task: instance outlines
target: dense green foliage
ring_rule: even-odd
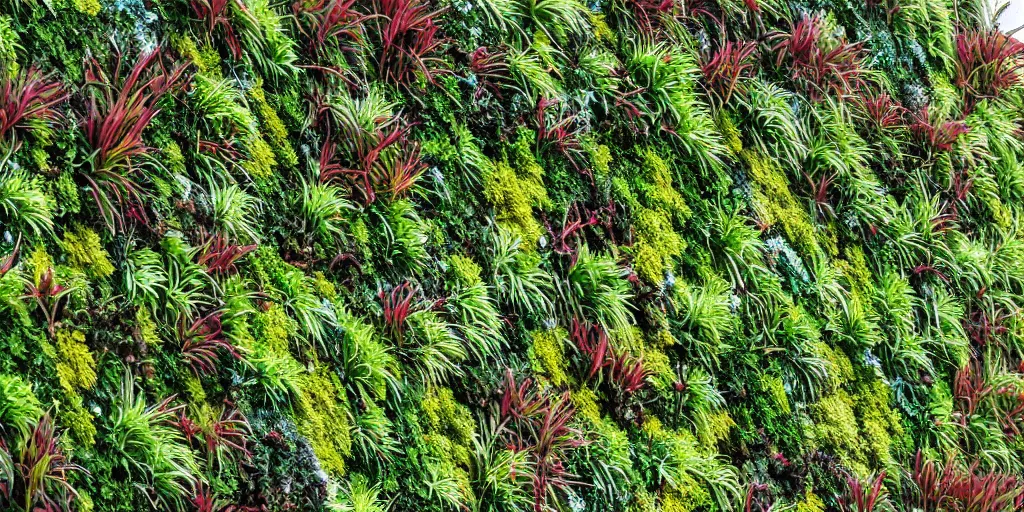
[[[692,0],[296,0],[1,0],[0,43],[0,509],[26,511],[572,511],[996,511],[1024,509],[1024,45],[997,30],[988,0]]]

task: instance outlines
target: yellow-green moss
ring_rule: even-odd
[[[532,343],[528,350],[528,355],[533,371],[537,374],[546,376],[554,386],[563,386],[569,383],[567,372],[568,364],[565,358],[564,345],[568,333],[563,329],[558,329],[536,331],[531,335]]]
[[[157,332],[157,326],[147,306],[142,306],[136,312],[136,326],[139,338],[148,345],[155,346],[160,344],[161,340]]]
[[[861,449],[861,441],[858,436],[857,419],[854,413],[852,399],[845,389],[840,388],[822,398],[810,407],[811,416],[815,423],[814,429],[815,439],[818,445],[839,456],[843,462],[849,464],[863,460]]]
[[[851,467],[858,475],[865,477],[874,471],[892,464],[894,460],[892,450],[894,438],[902,439],[904,435],[899,416],[889,405],[889,387],[878,379],[867,382],[858,383],[856,394],[852,395],[843,388],[837,389],[811,406],[810,411],[815,424],[814,431],[818,445],[838,455],[841,461]]]
[[[598,181],[603,182],[611,175],[611,167],[612,157],[610,149],[608,146],[602,144],[596,145],[590,148],[590,156],[594,174]]]
[[[743,149],[741,134],[738,128],[730,115],[723,109],[716,118],[716,124],[723,137],[725,143],[734,154],[740,154]]]
[[[74,441],[81,446],[93,446],[95,442],[96,429],[92,414],[84,407],[83,400],[77,393],[67,393],[65,401],[61,402],[59,412],[56,416],[60,425],[67,429]]]
[[[212,77],[222,77],[220,66],[221,58],[216,49],[208,45],[204,45],[201,50],[192,38],[187,35],[179,34],[171,34],[171,44],[178,53],[193,63],[198,71]]]
[[[811,491],[807,490],[804,495],[804,499],[795,504],[795,512],[823,512],[826,510],[824,502],[815,494]]]
[[[456,400],[451,389],[446,387],[438,387],[430,390],[420,403],[427,430],[432,433],[442,435],[449,439],[456,445],[465,449],[470,447],[475,431],[475,421],[472,414],[468,408]]]
[[[259,182],[266,181],[274,175],[274,169],[277,165],[277,159],[275,153],[271,147],[262,136],[257,134],[250,138],[247,145],[248,158],[242,162],[242,166],[245,171]]]
[[[828,372],[830,385],[834,388],[845,384],[853,380],[854,374],[852,363],[840,347],[832,348],[824,342],[818,341],[811,344],[813,352],[818,356],[828,362]]]
[[[867,463],[878,463],[883,467],[894,463],[893,451],[894,439],[902,439],[904,433],[899,414],[890,408],[890,387],[879,379],[873,379],[868,382],[862,382],[858,387],[857,393],[854,397],[855,412],[860,420],[860,435],[865,453]]]
[[[784,383],[780,377],[766,373],[761,375],[761,383],[762,389],[770,395],[777,407],[777,410],[783,415],[789,415],[791,412],[791,406],[785,390]]]
[[[253,105],[253,109],[259,119],[261,127],[274,154],[281,164],[289,168],[293,168],[298,165],[298,158],[290,142],[287,128],[275,109],[269,104],[262,86],[262,80],[257,80],[248,91],[248,95]]]
[[[317,294],[321,297],[330,301],[334,301],[337,297],[337,291],[334,283],[327,279],[326,275],[321,271],[317,271],[313,273],[314,282],[313,285]]]
[[[72,4],[76,11],[94,17],[98,15],[102,9],[102,6],[99,0],[72,0]]]
[[[692,212],[674,184],[671,170],[667,162],[656,152],[649,148],[641,152],[642,164],[639,187],[640,196],[652,209],[661,209],[674,216],[674,220],[679,224],[683,224],[692,216]]]
[[[70,393],[74,393],[77,389],[90,389],[95,383],[97,377],[95,371],[96,363],[85,342],[85,335],[79,330],[61,330],[56,333],[55,339],[57,376],[62,387]]]
[[[297,332],[298,327],[294,320],[288,316],[283,307],[277,304],[273,304],[266,311],[254,315],[253,326],[253,333],[256,342],[272,352],[279,353],[284,353],[288,351],[290,337]]]
[[[53,268],[53,260],[47,252],[45,246],[41,244],[35,247],[25,263],[26,267],[30,270],[34,283],[38,284],[42,276],[49,270]]]
[[[647,282],[655,285],[659,284],[664,280],[666,272],[673,270],[675,259],[679,257],[685,249],[686,245],[681,236],[674,231],[674,227],[670,218],[664,211],[640,207],[634,214],[634,230],[636,238],[633,266],[638,275]]]
[[[594,391],[587,387],[582,387],[570,391],[570,399],[575,410],[575,415],[585,419],[592,424],[597,424],[602,422],[601,409],[598,402],[598,398]]]
[[[707,450],[714,450],[718,443],[729,439],[732,429],[737,425],[726,409],[719,409],[708,414],[707,421],[704,425],[699,437],[703,448]]]
[[[813,223],[803,204],[793,195],[791,183],[782,170],[768,157],[763,156],[750,149],[740,151],[740,156],[745,165],[752,187],[754,207],[762,221],[768,224],[780,225],[786,237],[804,257],[821,252]],[[835,254],[836,250],[830,247],[830,253]]]
[[[710,494],[707,489],[701,486],[691,477],[687,476],[680,483],[679,481],[674,489],[670,488],[663,493],[661,497],[661,512],[691,512],[701,510],[708,510],[713,504]]]
[[[93,230],[77,225],[73,230],[66,231],[61,245],[66,254],[68,261],[73,267],[84,271],[93,278],[104,278],[113,273],[115,269],[109,260],[106,250],[102,247],[99,235]]]
[[[535,250],[538,242],[543,233],[543,229],[533,214],[533,208],[542,206],[548,202],[548,197],[542,181],[542,170],[533,159],[532,166],[528,161],[515,168],[507,162],[497,162],[483,177],[484,194],[489,203],[494,205],[497,221],[510,230],[522,239],[524,250]]]
[[[343,408],[345,398],[343,394],[339,394],[332,377],[327,370],[321,368],[315,372],[303,375],[299,382],[300,393],[296,400],[297,408],[297,425],[299,433],[306,437],[323,468],[335,477],[345,474],[345,459],[351,455],[352,441],[348,416]]]
[[[456,254],[449,257],[448,262],[449,270],[456,281],[465,286],[473,286],[482,283],[481,275],[482,271],[481,267],[473,261],[470,257]]]

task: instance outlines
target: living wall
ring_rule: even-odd
[[[0,509],[16,511],[636,511],[1003,511],[1024,507],[1024,44],[1000,32],[987,0],[591,0],[151,0],[1,0],[0,19]]]

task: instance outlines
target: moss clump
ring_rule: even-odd
[[[294,320],[288,316],[283,307],[273,303],[266,311],[255,315],[253,322],[254,336],[258,344],[273,352],[283,353],[288,351],[290,337],[297,332],[298,327]]]
[[[613,159],[610,148],[604,144],[593,146],[590,150],[590,156],[594,174],[598,181],[603,182],[611,175],[611,163]]]
[[[516,143],[510,148],[508,161],[496,163],[483,177],[484,196],[495,208],[497,220],[521,238],[525,249],[534,250],[543,232],[541,225],[533,216],[533,208],[542,208],[548,206],[549,200],[543,181],[544,170],[536,160],[532,152],[531,145],[532,137],[527,130],[521,130]]]
[[[50,199],[49,203],[55,206],[54,214],[58,217],[70,214],[76,214],[80,212],[81,208],[81,202],[76,184],[72,172],[62,172],[56,179],[47,182],[47,193]]]
[[[482,283],[481,275],[482,271],[480,266],[467,256],[459,255],[452,255],[448,260],[448,264],[449,270],[457,282],[464,286],[471,287]]]
[[[76,394],[68,393],[67,400],[61,403],[60,413],[57,417],[60,423],[63,427],[67,428],[73,440],[80,446],[93,446],[95,443],[96,429],[93,416],[84,406],[82,397]]]
[[[531,335],[532,343],[528,349],[528,355],[533,371],[538,374],[546,376],[554,386],[563,386],[568,384],[567,365],[564,352],[564,344],[568,334],[563,328],[537,331]]]
[[[657,285],[664,281],[666,273],[673,270],[675,259],[679,257],[685,249],[686,245],[681,236],[675,232],[670,218],[664,210],[655,210],[641,207],[634,213],[634,226],[636,238],[635,251],[633,265],[635,270],[640,277],[649,283]]]
[[[421,402],[421,407],[424,417],[426,430],[431,433],[442,435],[451,440],[454,444],[463,449],[470,447],[475,431],[475,421],[469,409],[456,400],[451,389],[446,387],[438,387],[430,390]]]
[[[870,382],[861,382],[854,397],[855,412],[860,420],[860,434],[867,463],[876,462],[884,467],[895,463],[894,452],[894,440],[902,441],[904,432],[900,417],[890,406],[890,387],[879,379],[872,379]]]
[[[295,168],[298,164],[298,158],[289,140],[288,130],[276,111],[268,102],[262,86],[262,80],[258,80],[248,91],[248,95],[265,137],[278,162],[288,168]]]
[[[343,408],[345,401],[344,395],[338,393],[334,380],[322,367],[315,372],[303,376],[299,381],[300,393],[296,400],[297,410],[297,429],[310,443],[314,452],[324,469],[336,476],[345,475],[345,458],[350,457],[352,443],[349,420]]]
[[[754,207],[762,221],[771,225],[780,225],[785,236],[805,257],[821,252],[812,220],[806,210],[793,194],[791,183],[781,169],[768,157],[763,156],[752,150],[748,149],[740,152],[741,159],[744,163],[751,182]],[[834,254],[838,251],[831,246],[829,252]]]
[[[142,306],[136,312],[136,331],[140,340],[150,346],[156,346],[160,344],[161,340],[157,332],[157,326],[148,307]]]
[[[249,139],[247,147],[248,158],[241,163],[243,169],[259,182],[265,182],[274,176],[274,169],[277,165],[277,161],[276,154],[262,136],[256,135]]]
[[[543,232],[541,225],[534,217],[532,209],[544,203],[548,198],[541,182],[522,177],[510,166],[504,162],[498,162],[483,177],[484,194],[488,201],[495,207],[497,220],[505,227],[522,239],[524,249],[534,250]]]
[[[791,408],[789,400],[785,390],[784,384],[781,378],[777,376],[769,374],[763,374],[761,377],[761,387],[773,400],[777,406],[780,414],[787,415],[791,414]]]
[[[102,6],[99,0],[72,0],[72,4],[75,10],[86,15],[94,17],[98,15],[102,9]]]
[[[56,333],[55,339],[57,376],[62,387],[69,393],[74,393],[79,389],[90,389],[95,384],[97,377],[95,371],[96,363],[85,342],[85,335],[79,330],[61,330]]]
[[[67,255],[68,261],[73,267],[84,271],[93,278],[104,278],[113,273],[115,269],[109,260],[107,252],[103,249],[99,235],[93,230],[77,225],[73,230],[65,232],[61,246]]]
[[[861,476],[866,476],[874,470],[894,463],[892,450],[894,438],[902,439],[904,432],[898,415],[889,405],[889,387],[877,378],[870,381],[858,383],[854,395],[841,388],[824,397],[817,403],[811,406],[811,415],[815,422],[815,436],[819,445],[837,454],[841,460]]]

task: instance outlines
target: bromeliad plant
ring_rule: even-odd
[[[136,177],[138,164],[152,150],[143,142],[142,134],[159,112],[158,104],[163,97],[181,84],[186,69],[184,65],[168,68],[161,50],[158,48],[144,55],[126,72],[121,53],[117,56],[112,73],[105,70],[96,59],[91,60],[86,71],[86,86],[89,96],[83,125],[86,142],[91,151],[80,174],[86,182],[102,217],[112,232],[124,226],[124,216],[121,210],[128,205],[141,202],[143,191]]]
[[[0,504],[4,504],[10,510],[20,509],[26,512],[70,510],[72,501],[79,495],[69,481],[73,473],[84,472],[83,468],[70,462],[70,458],[62,451],[61,442],[50,414],[46,412],[16,447],[17,458],[11,455],[3,441],[0,439]]]
[[[235,348],[224,334],[221,321],[222,311],[213,311],[187,325],[184,319],[180,320],[177,329],[177,338],[182,343],[181,352],[186,362],[197,376],[216,374],[218,370],[222,352],[236,359],[241,359],[241,355]]]
[[[9,137],[16,142],[18,133],[33,130],[56,122],[62,118],[55,107],[67,99],[68,95],[60,82],[51,80],[38,69],[31,67],[14,77],[6,75],[0,83],[0,140]]]
[[[531,476],[535,510],[545,510],[551,501],[558,500],[559,494],[578,484],[577,477],[567,471],[564,463],[571,451],[584,443],[580,432],[570,426],[575,410],[571,403],[568,391],[558,396],[548,395],[537,389],[529,378],[517,383],[511,370],[507,370],[500,410],[502,420],[505,425],[503,432],[514,451],[527,451],[530,455],[533,472]]]
[[[438,34],[439,27],[434,20],[443,12],[439,10],[431,11],[429,5],[422,0],[375,0],[374,5],[381,47],[380,52],[377,57],[378,76],[386,82],[407,88],[412,87],[417,72],[426,80],[433,83],[437,75],[442,72],[443,62],[436,54],[445,42]]]

